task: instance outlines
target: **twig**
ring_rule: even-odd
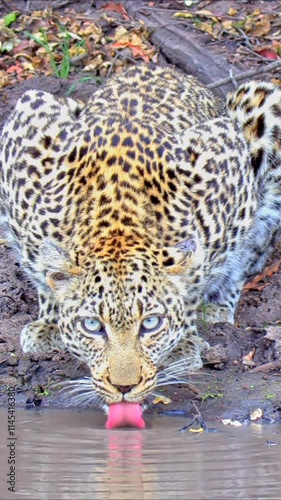
[[[114,57],[109,68],[108,72],[106,76],[106,81],[109,78],[113,70],[115,63],[119,57],[120,55],[121,54],[117,52]]]
[[[251,77],[269,72],[279,67],[281,67],[281,59],[265,66],[263,66],[257,69],[250,70],[236,74],[233,75],[229,77],[219,80],[216,82],[211,83],[207,85],[207,88],[212,89],[222,86],[226,85],[232,81],[234,77],[236,81],[238,81],[243,80]]]
[[[245,45],[250,49],[252,49],[252,45],[249,39],[242,29],[238,27],[236,27],[237,32],[241,35],[245,42]]]
[[[75,2],[75,0],[58,0],[56,1],[51,4],[53,10],[54,9],[58,9],[66,6],[67,5]]]
[[[75,56],[71,58],[70,59],[70,64],[75,65],[81,61],[85,59],[91,55],[87,52],[88,53],[84,53],[77,56]]]
[[[229,77],[235,89],[236,87],[237,89],[238,84],[237,86],[237,79],[236,81],[234,74],[233,76],[233,71],[231,68],[229,72],[230,76]]]
[[[276,361],[269,362],[262,365],[260,365],[252,369],[251,372],[260,372],[267,373],[276,370],[280,370],[281,366],[281,361],[279,360],[274,360]]]
[[[8,5],[8,2],[5,0],[1,0],[0,2],[4,7],[6,10],[10,12],[11,10],[11,5]]]

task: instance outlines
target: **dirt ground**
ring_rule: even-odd
[[[271,271],[242,295],[237,313],[235,326],[227,324],[218,324],[207,332],[202,324],[200,330],[213,348],[206,353],[204,368],[198,373],[190,376],[190,387],[178,386],[165,387],[162,394],[173,399],[169,405],[153,404],[148,408],[149,412],[166,412],[171,413],[181,411],[189,415],[200,411],[204,419],[223,418],[237,419],[243,421],[249,418],[251,413],[259,407],[263,410],[264,421],[275,421],[281,419],[281,323],[280,305],[281,301],[281,245],[276,250],[269,263]],[[20,349],[19,338],[20,331],[27,322],[36,319],[38,309],[36,292],[20,267],[18,258],[13,253],[3,240],[0,247],[0,405],[6,405],[6,387],[17,386],[17,405],[31,407],[64,406],[73,404],[65,394],[49,388],[52,383],[81,377],[88,374],[87,367],[78,363],[69,355],[57,353],[42,356],[23,354]],[[6,88],[0,92],[1,114],[1,124],[3,125],[17,99],[25,90],[33,88],[50,91],[58,96],[63,96],[75,81],[77,85],[72,96],[85,100],[95,89],[95,83],[80,82],[79,74],[75,74],[68,80],[62,80],[52,77],[40,76]],[[224,60],[236,71],[249,69],[249,61],[236,63],[232,47],[224,44],[223,51],[211,43],[207,35],[190,30],[190,34],[196,42],[201,52],[211,60]],[[157,7],[166,9],[170,16],[169,9],[182,7],[182,2],[172,1],[154,2]],[[142,14],[147,15],[148,2],[129,2],[125,2],[127,8],[135,9],[137,3]],[[175,49],[173,62],[179,67],[186,69],[185,62],[180,53]],[[166,65],[171,63],[171,57],[162,49],[159,64]],[[216,79],[226,76],[219,64],[216,68]],[[196,74],[201,63],[199,57],[199,62],[194,67],[192,72]],[[154,36],[161,36],[154,31]],[[228,88],[223,87],[225,94]],[[234,64],[228,62],[234,59]]]

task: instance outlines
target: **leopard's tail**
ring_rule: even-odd
[[[250,149],[251,163],[255,173],[262,176],[269,169],[281,167],[281,87],[268,82],[256,81],[251,81],[238,87],[238,89],[229,95],[227,101],[228,114],[231,119],[235,119],[239,121]]]

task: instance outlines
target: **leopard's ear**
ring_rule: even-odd
[[[166,269],[169,274],[181,274],[186,268],[189,264],[191,258],[195,253],[197,246],[195,240],[190,238],[179,243],[176,246],[166,247],[163,248],[160,253],[160,259],[162,267]]]
[[[81,274],[82,270],[72,262],[67,252],[59,247],[56,243],[49,239],[46,239],[40,248],[40,257],[41,265],[46,275],[46,280],[49,286],[53,289],[61,289],[67,287],[68,282],[73,278]]]

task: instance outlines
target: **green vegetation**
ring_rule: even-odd
[[[213,399],[222,398],[224,396],[223,393],[213,393],[209,392],[202,395],[202,401],[206,401],[208,399]]]
[[[57,78],[67,79],[71,71],[71,57],[70,52],[71,42],[73,35],[69,33],[67,29],[61,25],[57,24],[59,30],[61,34],[61,41],[58,43],[56,43],[56,47],[60,49],[62,53],[62,60],[60,64],[57,63],[54,54],[54,45],[50,43],[48,39],[48,35],[46,30],[42,28],[39,29],[39,36],[36,36],[29,32],[26,32],[26,35],[37,43],[44,48],[49,56],[52,69],[54,73]],[[85,40],[80,40],[76,45],[77,48],[85,46]]]

